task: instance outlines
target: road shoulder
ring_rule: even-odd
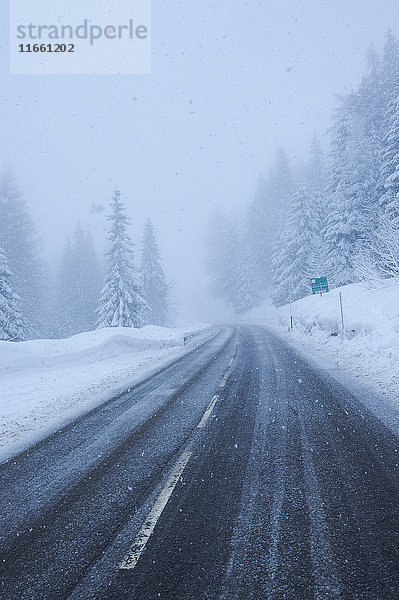
[[[335,364],[321,353],[317,350],[301,344],[297,341],[279,333],[275,329],[267,327],[263,324],[258,324],[263,328],[282,342],[290,346],[303,358],[326,377],[332,378],[348,390],[360,402],[391,430],[396,435],[399,437],[399,403],[398,398],[381,392],[343,368]]]

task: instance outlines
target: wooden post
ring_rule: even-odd
[[[340,291],[339,293],[340,309],[341,317],[342,333],[342,337],[344,337],[345,330],[344,319],[343,308],[342,299],[342,295]]]
[[[290,328],[292,331],[293,327],[293,323],[292,308],[292,304],[290,299]]]

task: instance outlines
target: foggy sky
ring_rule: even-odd
[[[211,317],[212,303],[206,299],[203,234],[208,215],[214,208],[237,209],[251,200],[260,172],[267,173],[277,147],[283,146],[293,158],[305,161],[314,130],[327,143],[326,134],[336,102],[335,96],[356,88],[365,69],[365,54],[371,42],[381,49],[388,27],[398,34],[399,4],[397,0],[325,0],[246,1],[234,0],[182,0],[152,1],[152,74],[147,76],[15,76],[8,73],[8,12],[3,1],[0,10],[1,34],[1,127],[0,166],[6,164],[13,170],[26,196],[50,264],[58,260],[62,246],[78,220],[90,228],[101,251],[106,211],[95,215],[90,212],[91,203],[107,205],[116,185],[121,189],[133,221],[133,235],[138,243],[145,217],[152,217],[159,237],[167,278],[176,282],[181,314],[196,318]]]

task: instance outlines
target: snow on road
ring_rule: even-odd
[[[184,329],[174,329],[150,326],[139,329],[117,328],[105,329],[79,334],[67,339],[55,340],[38,340],[16,343],[0,341],[0,461],[52,432],[115,395],[147,377],[186,352],[196,343],[210,334],[209,325],[194,324]],[[184,347],[184,339],[190,343]]]
[[[335,289],[323,295],[308,296],[293,303],[291,308],[294,322],[294,330],[289,333],[289,304],[275,309],[269,300],[248,312],[243,320],[247,322],[263,323],[288,339],[320,351],[330,360],[361,378],[383,393],[399,398],[399,283],[392,280],[388,280],[371,290],[361,283],[352,284]],[[339,301],[339,292],[342,293],[345,328],[345,337],[341,337],[341,321]]]

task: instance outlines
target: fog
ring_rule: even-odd
[[[56,268],[66,239],[78,221],[92,231],[99,252],[103,251],[108,204],[115,186],[119,186],[133,222],[132,235],[138,245],[146,217],[152,217],[157,232],[167,278],[173,282],[180,315],[195,319],[220,318],[220,305],[209,298],[204,261],[206,223],[215,207],[227,212],[245,207],[254,195],[259,174],[266,174],[272,163],[276,149],[283,146],[293,162],[307,160],[312,135],[315,131],[327,148],[327,133],[338,95],[357,87],[363,74],[367,49],[372,42],[381,49],[388,27],[396,28],[399,6],[397,0],[361,0],[322,2],[316,0],[199,2],[152,2],[152,75],[122,76],[19,76],[7,74],[8,14],[3,2],[0,13],[2,27],[1,164],[9,166],[15,174],[19,187],[23,190],[39,232],[46,259],[52,269]]]

